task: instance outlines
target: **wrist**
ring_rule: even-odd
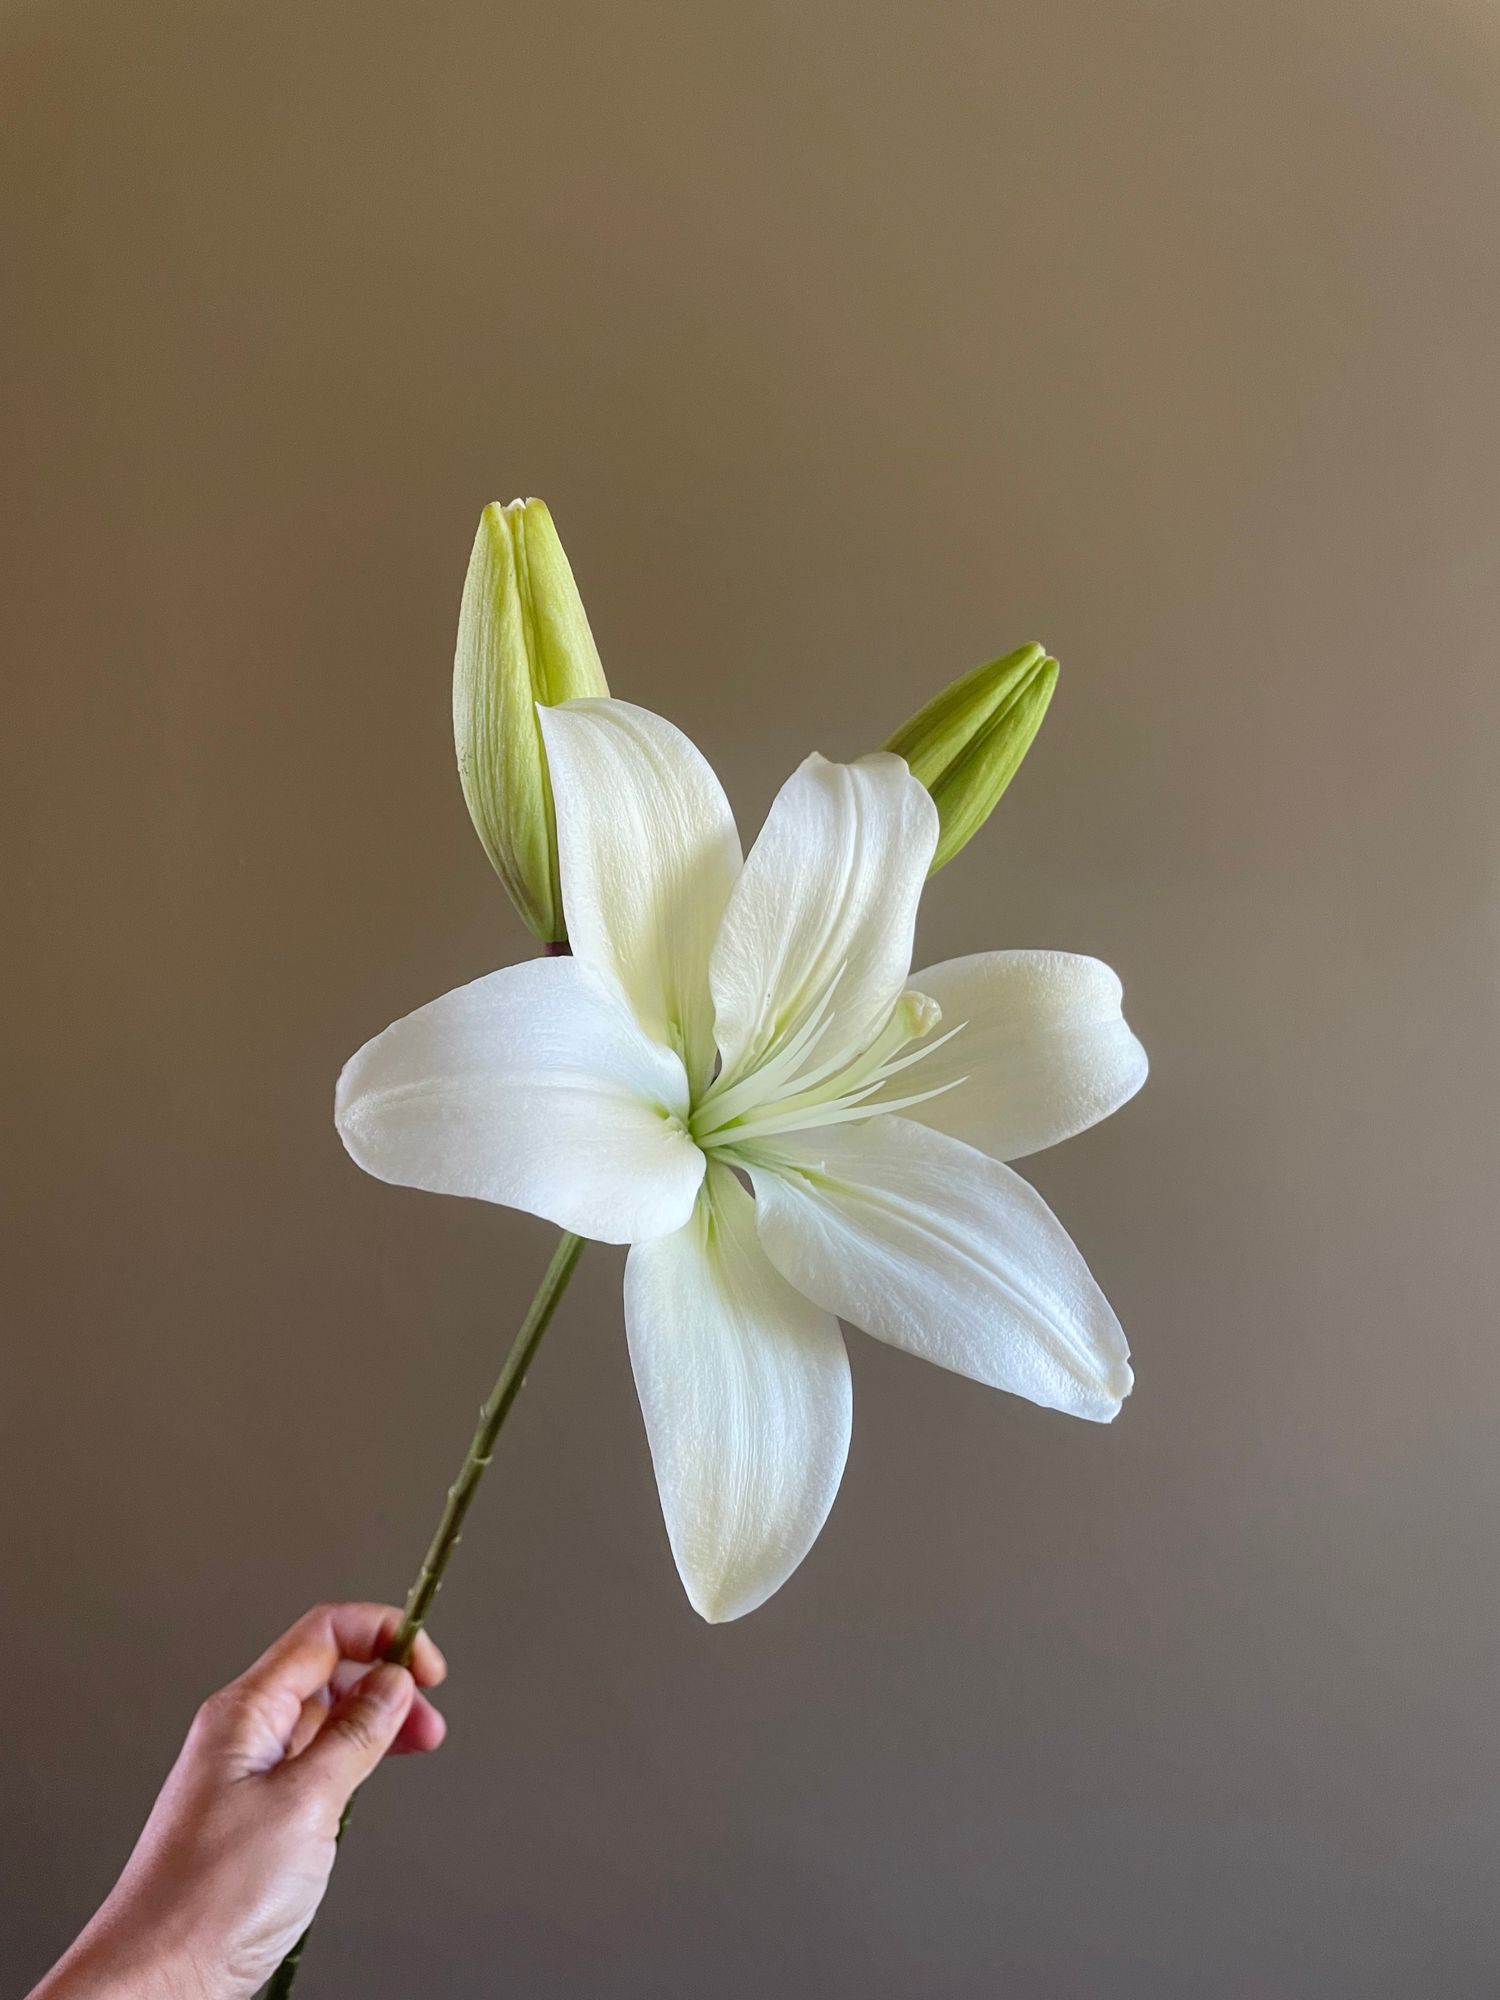
[[[137,1936],[129,1926],[112,1921],[107,1903],[71,1948],[34,1989],[28,2000],[226,2000],[223,1993],[204,1979],[188,1954],[164,1939]]]

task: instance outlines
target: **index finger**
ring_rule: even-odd
[[[330,1683],[340,1660],[368,1663],[379,1661],[391,1643],[403,1617],[399,1606],[368,1602],[321,1604],[304,1615],[241,1676],[241,1684],[254,1690],[288,1692],[305,1701]],[[418,1686],[435,1686],[446,1676],[446,1663],[439,1649],[425,1632],[419,1634],[408,1666]]]

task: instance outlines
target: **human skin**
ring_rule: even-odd
[[[117,1885],[72,1947],[31,1993],[36,2000],[250,2000],[313,1918],[330,1878],[341,1814],[353,1792],[387,1755],[436,1750],[446,1726],[421,1690],[437,1686],[447,1674],[442,1654],[424,1632],[417,1641],[409,1669],[380,1663],[402,1616],[397,1607],[372,1602],[320,1605],[305,1615],[240,1676],[203,1702]]]

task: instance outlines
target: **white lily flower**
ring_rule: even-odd
[[[824,1523],[843,1473],[851,1427],[851,1377],[838,1319],[959,1373],[1082,1418],[1110,1420],[1132,1386],[1125,1336],[1076,1248],[1041,1198],[1005,1163],[1080,1132],[1128,1100],[1146,1078],[1146,1055],[1121,1016],[1119,980],[1095,959],[1045,952],[983,953],[910,974],[916,908],[938,837],[936,808],[900,757],[883,752],[844,766],[811,756],[783,787],[747,860],[718,778],[673,724],[620,700],[588,699],[540,712],[556,802],[562,888],[573,957],[534,960],[487,975],[402,1019],[359,1050],[338,1081],[337,1127],[356,1162],[386,1181],[514,1205],[585,1237],[631,1245],[624,1279],[628,1341],[672,1550],[691,1604],[710,1622],[736,1618],[764,1603],[801,1562]]]

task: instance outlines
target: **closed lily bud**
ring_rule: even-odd
[[[929,872],[935,873],[961,850],[985,822],[1018,769],[1044,718],[1058,675],[1058,662],[1034,642],[968,673],[943,690],[889,740],[885,748],[902,756],[933,798],[939,813],[939,838]]]
[[[486,506],[476,536],[461,601],[453,686],[454,735],[463,794],[479,838],[527,926],[545,944],[565,941],[553,800],[537,707],[608,694],[604,673],[573,575],[548,509],[539,499]]]

